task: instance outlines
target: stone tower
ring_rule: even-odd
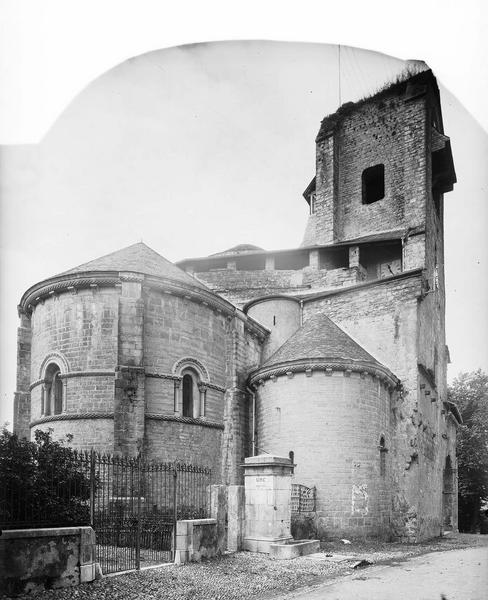
[[[333,536],[382,536],[414,541],[438,535],[445,527],[456,529],[456,430],[460,414],[447,398],[446,368],[443,212],[443,196],[456,181],[449,139],[444,135],[438,86],[432,72],[426,71],[397,82],[359,102],[346,104],[322,121],[316,140],[316,174],[304,193],[310,212],[303,243],[299,248],[270,251],[245,243],[211,256],[185,259],[176,267],[148,248],[137,244],[32,286],[21,299],[18,345],[18,376],[14,429],[25,436],[35,427],[54,427],[56,434],[75,433],[74,443],[133,455],[142,447],[148,458],[163,460],[183,459],[212,465],[223,483],[241,483],[243,458],[256,451],[285,456],[293,450],[296,464],[294,482],[317,488],[315,534],[322,538]]]

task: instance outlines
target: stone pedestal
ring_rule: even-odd
[[[287,458],[269,455],[261,455],[253,457],[246,458],[244,466],[245,472],[245,530],[243,544],[243,549],[248,551],[269,553],[269,545],[277,542],[284,543],[293,539],[290,532],[291,516],[291,486],[292,462]]]

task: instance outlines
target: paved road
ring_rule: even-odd
[[[432,553],[410,559],[405,562],[393,563],[387,566],[368,567],[357,571],[336,583],[326,584],[306,591],[286,595],[282,599],[307,600],[439,600],[443,597],[447,600],[488,600],[488,547],[479,547],[460,550]]]

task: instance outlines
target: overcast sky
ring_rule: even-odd
[[[404,69],[404,62],[383,55],[342,47],[339,94],[338,46],[254,42],[195,45],[156,51],[131,59],[105,73],[78,94],[46,132],[46,116],[52,113],[45,109],[28,136],[22,127],[4,129],[4,142],[42,141],[38,144],[4,146],[1,151],[0,176],[2,265],[1,274],[1,420],[12,420],[11,401],[15,385],[16,305],[25,289],[39,280],[142,239],[169,260],[211,254],[240,243],[252,243],[267,249],[294,247],[300,244],[307,217],[307,206],[301,194],[314,174],[314,141],[321,119],[344,102],[372,93]],[[451,139],[458,180],[455,191],[446,196],[447,335],[452,358],[451,377],[461,370],[488,369],[487,272],[487,246],[488,135],[451,93],[441,87],[445,132]],[[100,62],[104,64],[104,49],[99,48]]]

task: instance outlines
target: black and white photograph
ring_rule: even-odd
[[[404,13],[377,15],[392,8],[383,0],[332,7],[318,1],[235,4],[214,0],[208,3],[106,2],[3,0],[0,18],[0,319],[0,596],[8,598],[157,600],[317,599],[482,600],[488,599],[488,220],[487,9],[479,0],[468,0],[465,8],[415,0]]]

